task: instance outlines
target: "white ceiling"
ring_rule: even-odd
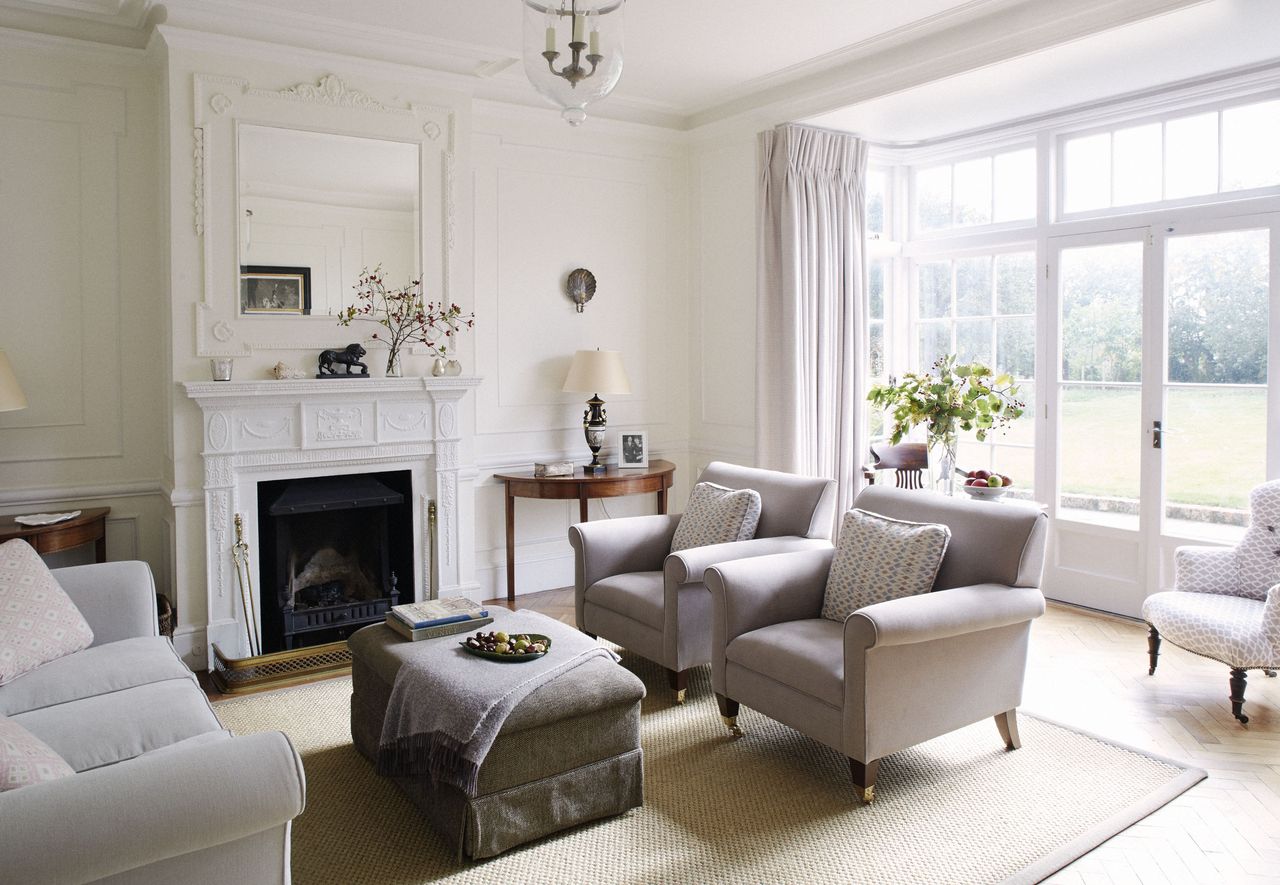
[[[807,119],[811,125],[859,133],[877,142],[909,144],[988,127],[1172,83],[1280,60],[1280,3],[1275,0],[1215,0],[995,64]]]
[[[709,106],[748,83],[904,27],[959,8],[977,6],[972,0],[916,0],[894,3],[873,0],[629,0],[625,12],[625,69],[615,95],[665,107],[686,115]],[[258,5],[283,11],[390,26],[402,32],[479,48],[499,57],[521,58],[522,0],[257,0]]]
[[[860,132],[876,140],[913,141],[1114,94],[1280,56],[1279,0],[750,0],[629,0],[626,12],[626,66],[617,91],[592,114],[686,129],[766,106],[776,122],[807,116],[815,123]],[[145,46],[153,24],[250,38],[436,70],[480,98],[542,106],[521,70],[522,0],[0,0],[0,26],[133,46]],[[858,100],[852,111],[824,113]]]

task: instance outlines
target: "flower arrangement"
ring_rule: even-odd
[[[354,320],[367,320],[381,324],[388,331],[372,333],[372,339],[386,343],[389,349],[386,374],[390,376],[399,375],[400,350],[407,344],[421,343],[427,346],[434,357],[444,358],[456,348],[457,335],[464,328],[474,328],[474,313],[464,315],[458,304],[423,302],[421,280],[414,280],[400,289],[387,289],[380,265],[371,270],[363,269],[356,285],[357,302],[340,311],[337,316],[339,325],[350,326]]]
[[[868,393],[868,399],[876,406],[891,411],[892,420],[891,443],[896,445],[915,427],[922,424],[927,427],[927,443],[930,448],[941,444],[944,453],[942,469],[944,484],[950,492],[955,465],[957,430],[974,431],[978,441],[984,441],[990,432],[1004,429],[1024,413],[1025,403],[1017,398],[1020,390],[1007,373],[996,375],[992,369],[978,362],[958,364],[956,355],[948,354],[935,361],[932,373],[904,375],[900,381],[891,378],[887,384],[874,386]]]

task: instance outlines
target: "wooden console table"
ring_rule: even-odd
[[[26,526],[15,522],[13,516],[0,517],[0,543],[17,538],[25,540],[40,554],[51,554],[92,542],[95,546],[95,562],[106,562],[105,523],[111,508],[92,508],[82,510],[79,516],[55,524],[42,526]],[[51,512],[56,512],[55,508],[45,508]]]
[[[668,492],[673,483],[674,462],[654,459],[647,468],[619,469],[610,465],[604,475],[584,475],[579,467],[572,476],[534,477],[531,471],[511,474],[495,474],[494,478],[504,482],[506,506],[506,562],[508,603],[515,602],[515,571],[514,504],[517,497],[550,500],[578,500],[580,504],[580,521],[588,522],[588,501],[594,498],[607,498],[654,492],[657,496],[658,511],[666,515]]]

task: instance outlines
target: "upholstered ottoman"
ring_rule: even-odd
[[[646,689],[634,675],[610,660],[594,657],[533,691],[509,715],[480,768],[478,794],[473,798],[449,784],[433,785],[429,777],[393,778],[405,793],[451,844],[471,858],[491,857],[513,847],[584,822],[615,815],[642,804],[642,753],[639,740],[640,704]],[[363,628],[350,638],[353,682],[351,725],[354,746],[371,761],[376,760],[384,716],[398,669],[421,643],[408,642],[383,624]],[[462,637],[452,636],[422,642],[456,642]],[[522,666],[495,662],[494,666]]]

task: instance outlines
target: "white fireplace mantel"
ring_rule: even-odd
[[[209,603],[207,641],[218,644],[225,654],[247,654],[243,609],[231,554],[234,515],[241,515],[255,573],[258,566],[257,482],[333,474],[391,470],[410,470],[416,502],[414,512],[416,598],[425,598],[434,572],[440,593],[467,594],[477,590],[470,539],[471,497],[465,493],[474,479],[473,448],[460,408],[463,397],[482,382],[479,377],[403,378],[362,378],[342,379],[182,382],[186,395],[202,409],[207,593]],[[432,551],[427,516],[430,503],[437,504],[437,550]]]

